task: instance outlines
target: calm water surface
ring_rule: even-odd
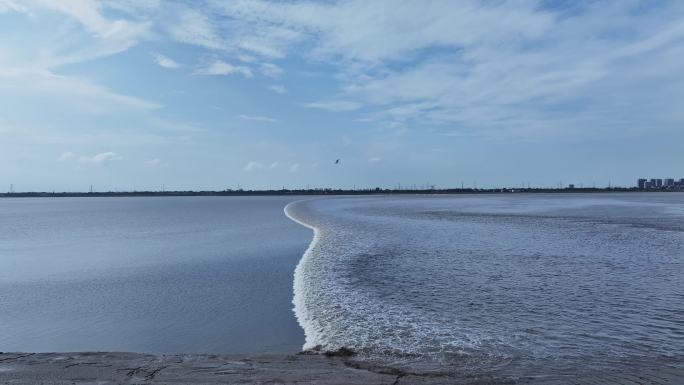
[[[295,266],[311,240],[310,231],[287,219],[281,210],[293,198],[273,197],[147,197],[131,198],[0,199],[0,351],[127,351],[169,353],[186,352],[295,352],[301,349],[305,337],[292,312],[292,277]]]

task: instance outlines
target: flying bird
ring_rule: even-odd
[[[340,164],[340,159],[338,159],[333,163],[336,164]]]

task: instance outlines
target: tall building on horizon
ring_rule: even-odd
[[[637,189],[652,189],[657,188],[661,189],[664,188],[671,189],[675,188],[684,189],[684,178],[677,179],[673,178],[653,178],[649,179],[643,178],[639,178],[637,181]]]

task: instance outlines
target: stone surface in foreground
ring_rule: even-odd
[[[278,355],[251,357],[223,355],[151,355],[132,353],[38,353],[34,354],[6,353],[0,355],[0,384],[116,384],[120,383],[141,384],[327,384],[393,384],[403,379],[408,383],[449,383],[448,378],[423,376],[415,377],[409,374],[381,368],[362,368],[352,361],[337,357],[327,357],[323,355]]]
[[[316,384],[324,385],[341,384],[459,384],[472,385],[495,384],[623,384],[684,384],[684,368],[678,365],[646,370],[637,370],[633,373],[612,372],[584,373],[557,373],[552,376],[535,374],[514,378],[473,377],[451,373],[410,373],[357,360],[352,356],[327,356],[323,354],[269,355],[251,357],[230,355],[154,355],[129,353],[0,353],[0,384],[53,384],[57,385],[108,384]]]

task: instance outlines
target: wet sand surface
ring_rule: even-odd
[[[134,353],[1,353],[0,358],[0,384],[201,384],[440,384],[671,384],[681,384],[684,379],[684,368],[676,366],[627,373],[609,372],[577,375],[569,372],[558,376],[531,376],[522,378],[470,377],[438,372],[412,373],[357,360],[352,357],[331,357],[319,354],[245,356],[227,355],[154,355]]]

